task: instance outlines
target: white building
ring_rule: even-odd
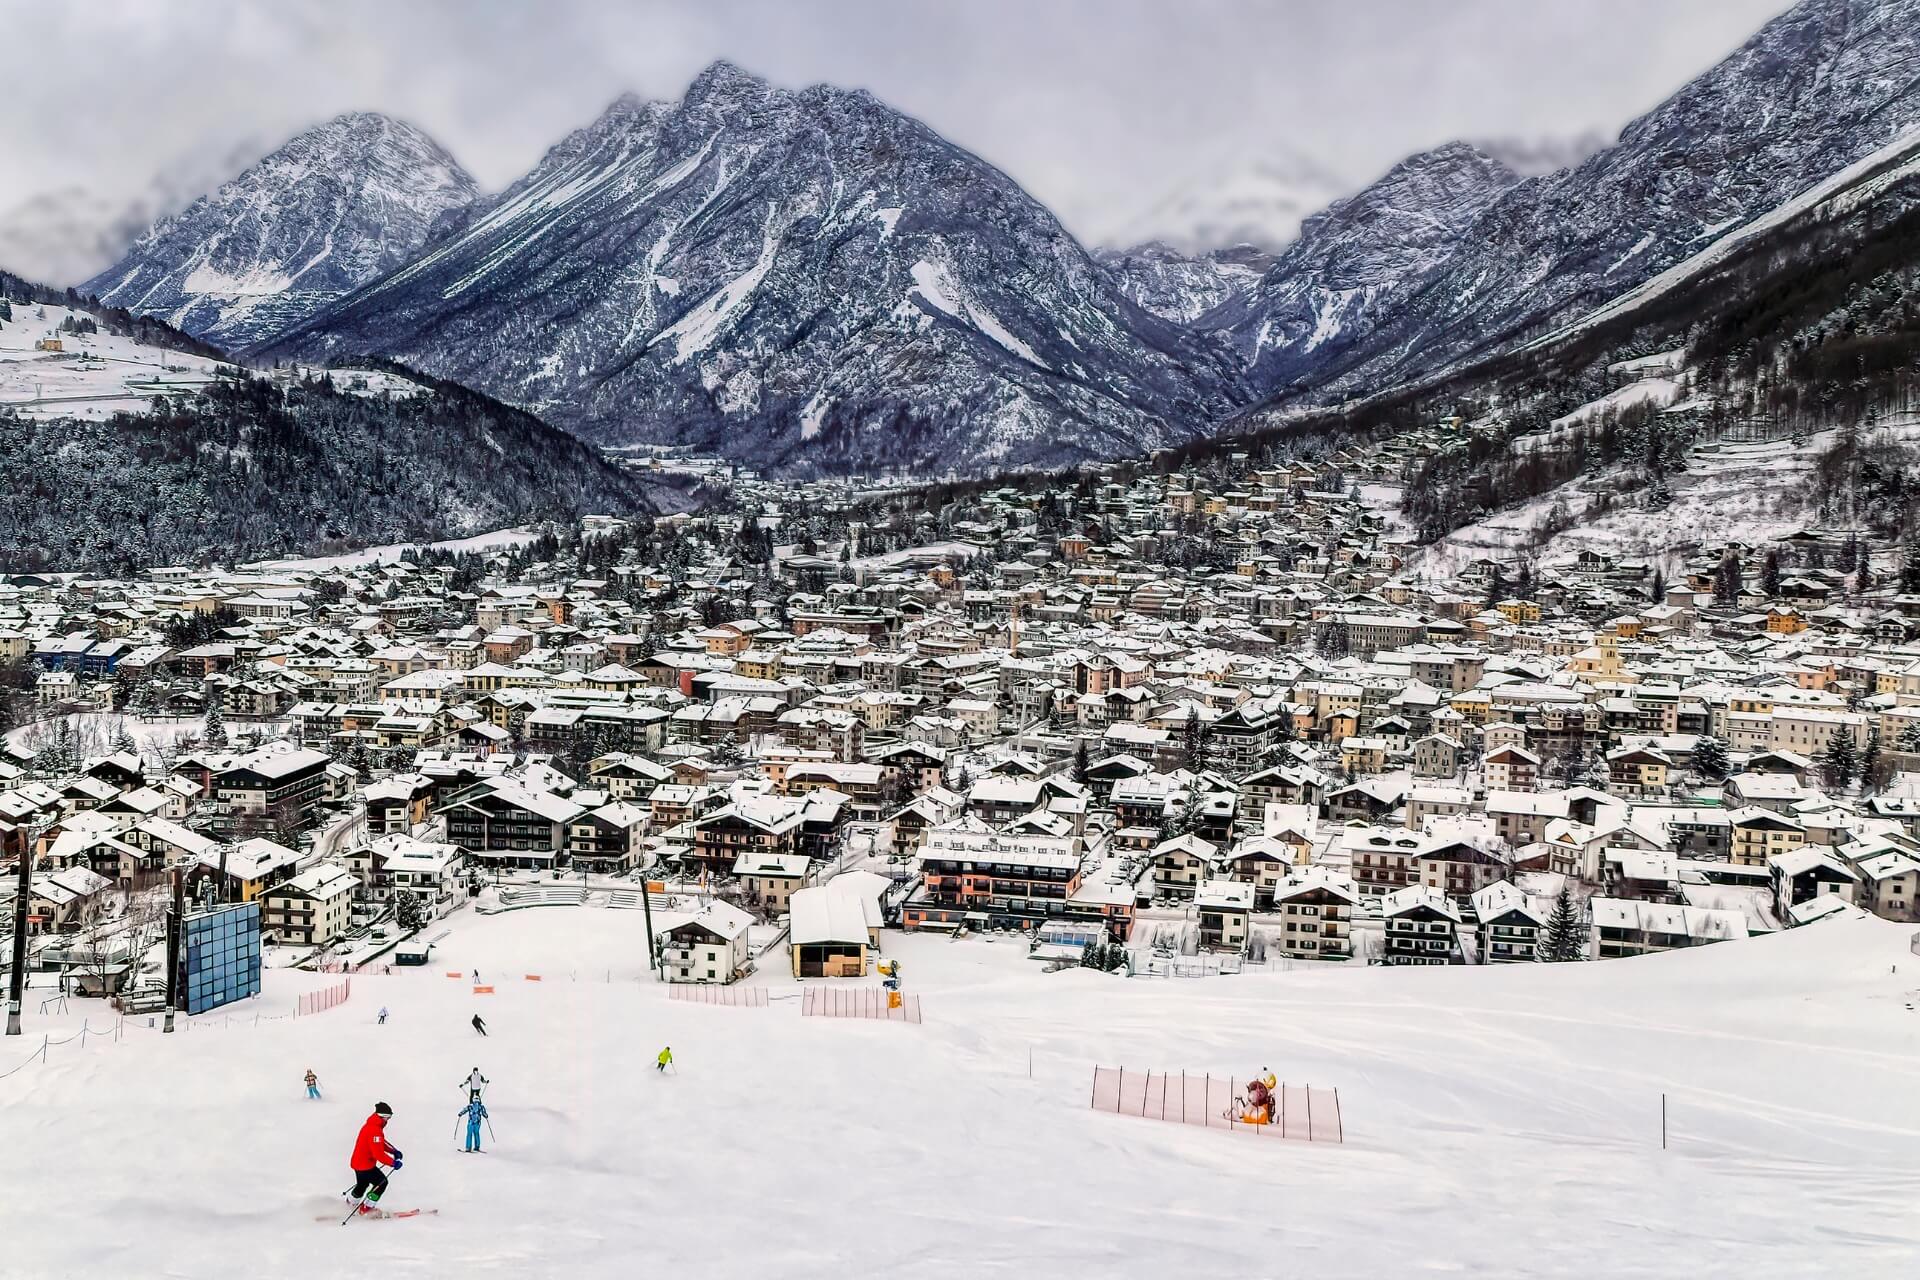
[[[321,863],[266,891],[261,916],[261,929],[285,944],[318,946],[345,935],[349,926],[351,900],[359,880],[346,867],[333,863]]]
[[[727,902],[710,902],[694,917],[678,924],[662,926],[656,930],[663,973],[667,981],[685,983],[729,983],[751,971],[751,952],[748,933],[752,920],[745,912]]]

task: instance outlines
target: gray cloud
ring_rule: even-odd
[[[1358,184],[1410,151],[1455,137],[1565,135],[1617,128],[1738,44],[1781,7],[1778,0],[1270,0],[964,0],[548,0],[534,5],[485,0],[277,0],[273,2],[97,0],[75,5],[6,0],[0,7],[0,47],[10,48],[6,93],[15,107],[0,113],[0,209],[37,192],[75,184],[113,196],[134,191],[173,160],[255,138],[274,141],[342,109],[380,109],[412,120],[434,134],[490,188],[509,181],[622,90],[674,98],[703,64],[723,56],[785,85],[824,81],[867,88],[1002,167],[1088,238],[1130,221],[1187,173],[1281,150],[1304,152]]]

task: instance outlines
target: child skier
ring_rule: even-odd
[[[663,1073],[674,1062],[670,1046],[662,1049],[656,1060],[656,1070]]]
[[[379,1025],[384,1025],[388,1017],[388,1010],[384,1005],[379,1011],[377,1021]]]
[[[321,1096],[316,1075],[310,1067],[306,1072],[304,1078],[308,1098],[312,1100],[319,1100]]]
[[[472,1025],[476,1031],[484,1037],[487,1033],[485,1025],[480,1015],[476,1014],[472,1019]]]
[[[484,1086],[491,1081],[482,1074],[476,1065],[462,1083],[468,1092],[470,1101],[479,1101]]]
[[[469,1103],[458,1113],[467,1119],[465,1152],[481,1152],[480,1137],[482,1123],[489,1115],[477,1091],[472,1094]]]
[[[385,1164],[397,1172],[402,1166],[402,1153],[385,1139],[385,1129],[393,1110],[385,1102],[378,1102],[358,1133],[349,1163],[355,1175],[354,1187],[346,1194],[359,1202],[359,1213],[372,1213],[387,1186],[387,1176],[379,1166]]]

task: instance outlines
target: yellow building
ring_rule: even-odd
[[[1736,865],[1753,866],[1766,866],[1770,856],[1797,848],[1805,843],[1805,830],[1803,825],[1791,817],[1758,807],[1735,810],[1729,817],[1731,829],[1730,862]]]

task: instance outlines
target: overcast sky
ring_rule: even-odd
[[[826,81],[869,90],[1005,169],[1086,238],[1128,221],[1187,176],[1245,156],[1300,150],[1358,185],[1409,152],[1456,137],[1569,135],[1618,127],[1745,40],[1784,4],[1779,0],[877,0],[543,0],[537,5],[468,0],[85,1],[0,0],[8,109],[0,112],[0,210],[38,191],[75,183],[118,196],[176,159],[257,138],[269,144],[343,109],[375,109],[408,118],[438,138],[490,189],[505,185],[623,90],[674,99],[703,64],[723,56],[784,86]]]

